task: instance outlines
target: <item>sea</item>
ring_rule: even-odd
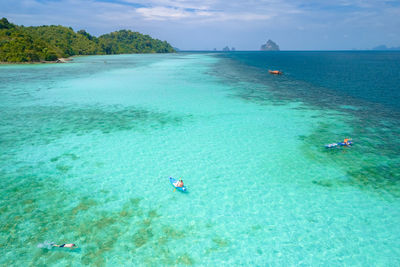
[[[322,51],[238,52],[183,52],[171,54],[142,54],[75,57],[69,64],[0,65],[0,266],[400,266],[400,52],[358,51]],[[183,179],[187,192],[175,191],[168,178]],[[354,146],[339,146],[329,149],[324,145],[341,142],[350,137]],[[52,247],[56,244],[75,243],[76,249]],[[281,70],[283,75],[271,75],[267,70]]]

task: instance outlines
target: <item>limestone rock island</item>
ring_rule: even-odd
[[[260,49],[260,50],[265,51],[278,51],[280,50],[278,45],[276,43],[269,39],[266,44],[263,44]]]

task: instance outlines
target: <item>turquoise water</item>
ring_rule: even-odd
[[[79,266],[83,265],[106,266],[126,265],[143,266],[210,266],[323,265],[396,266],[400,264],[400,211],[399,118],[393,106],[350,95],[343,101],[335,87],[300,78],[300,74],[293,71],[281,76],[272,76],[254,62],[262,59],[267,66],[269,58],[258,57],[249,61],[244,60],[249,54],[180,53],[164,55],[127,55],[78,57],[71,64],[0,66],[0,73],[0,265],[11,266]],[[354,137],[355,147],[325,151],[323,144],[340,141],[345,137]],[[174,192],[168,180],[169,176],[182,177],[189,193]],[[78,244],[77,250],[37,247],[47,241]]]

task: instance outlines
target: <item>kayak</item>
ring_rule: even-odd
[[[337,143],[341,146],[348,146],[351,145],[349,146],[353,145],[353,142],[352,141],[348,141],[348,144],[347,144],[343,142]]]
[[[334,148],[340,146],[347,146],[351,145],[349,146],[353,145],[353,141],[349,141],[348,144],[344,143],[345,142],[335,143],[325,145],[326,148]]]
[[[183,191],[181,192],[186,192],[187,190],[185,186],[181,187],[176,187],[174,184],[179,181],[171,177],[169,177],[170,182],[173,187],[174,187],[178,190]]]
[[[333,144],[328,144],[324,146],[327,148],[333,148],[338,146],[338,143],[331,143]]]

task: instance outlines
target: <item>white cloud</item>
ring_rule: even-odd
[[[172,7],[176,8],[189,9],[206,10],[210,9],[217,1],[206,1],[208,0],[201,1],[173,0],[175,1],[167,0],[151,0],[147,1],[139,0],[122,0],[121,2],[129,3],[134,4],[139,4],[143,5],[147,7]]]
[[[138,13],[144,18],[147,20],[177,20],[186,18],[190,17],[194,15],[198,17],[199,16],[210,16],[209,12],[201,12],[203,13],[195,12],[197,13],[192,12],[184,11],[186,10],[180,8],[160,7],[152,7],[148,8],[140,8],[136,9],[137,13]]]
[[[38,20],[57,17],[65,21],[69,17],[78,21],[94,19],[97,21],[101,18],[107,21],[120,21],[122,23],[127,20],[143,20],[147,21],[151,20],[160,21],[171,20],[176,22],[189,23],[201,22],[202,23],[233,20],[238,21],[251,21],[268,20],[274,17],[301,12],[293,5],[275,0],[266,0],[242,2],[243,1],[206,0],[202,1],[192,0],[151,0],[147,1],[141,0],[121,0],[115,3],[92,0],[81,1],[79,0],[71,0],[49,1],[44,2],[35,0],[24,0],[14,5],[5,0],[0,0],[0,4],[14,10],[14,12],[7,12],[19,16],[28,15]],[[135,8],[135,4],[142,5]]]
[[[329,33],[329,36],[336,36],[338,40],[343,39],[343,33],[348,34],[348,41],[372,43],[372,38],[385,38],[391,33],[397,32],[400,25],[398,0],[383,2],[379,0],[340,0],[327,2],[318,0],[249,0],[245,1],[233,0],[119,0],[113,4],[112,0],[103,1],[91,0],[20,0],[16,1],[6,0],[0,0],[1,16],[7,17],[10,21],[17,24],[30,25],[58,24],[72,27],[77,30],[84,29],[93,34],[97,35],[124,28],[134,30],[173,42],[183,43],[182,48],[190,48],[190,43],[213,46],[216,39],[220,39],[220,44],[228,39],[237,39],[239,43],[250,48],[256,41],[258,46],[259,39],[268,37],[279,43],[282,48],[289,48],[276,37],[285,40],[289,46],[296,46],[293,40],[297,34],[297,44],[306,44],[322,43],[323,33]],[[400,42],[400,36],[392,36],[392,43]],[[350,47],[358,47],[356,43]],[[333,42],[325,43],[330,46]],[[233,41],[229,44],[234,45]]]
[[[181,8],[161,7],[153,7],[151,8],[141,8],[135,9],[141,16],[147,20],[180,20],[184,19],[188,21],[195,22],[204,22],[227,21],[231,20],[240,21],[247,21],[264,20],[268,20],[274,16],[266,14],[261,14],[246,12],[229,13],[218,11],[195,10],[191,11],[186,10]]]
[[[137,14],[146,20],[155,20],[160,21],[165,20],[184,21],[184,23],[191,22],[209,22],[235,20],[253,21],[263,20],[267,20],[277,16],[289,14],[301,13],[301,10],[289,3],[276,0],[262,0],[258,1],[252,0],[245,2],[241,1],[237,1],[216,0],[212,1],[208,0],[201,1],[195,0],[151,0],[147,1],[139,0],[120,0],[125,3],[144,5],[136,9]]]

